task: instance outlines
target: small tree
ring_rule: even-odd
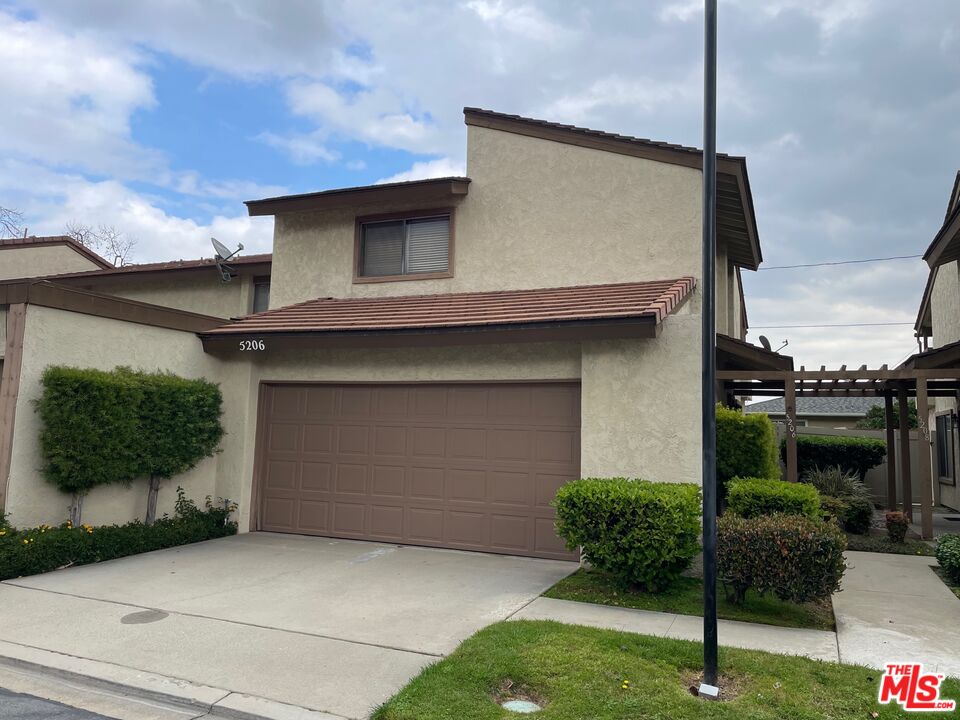
[[[222,396],[216,384],[203,379],[188,379],[165,373],[130,373],[142,391],[138,423],[140,434],[140,469],[138,475],[150,478],[145,521],[149,526],[156,518],[156,508],[160,482],[191,469],[201,460],[214,454],[224,433],[220,418],[222,413]]]
[[[64,233],[86,247],[101,253],[116,266],[123,266],[130,262],[133,250],[137,243],[137,239],[125,234],[114,226],[101,224],[97,228],[74,221],[69,221],[66,226]]]
[[[867,411],[863,420],[857,423],[857,427],[861,429],[874,429],[879,430],[886,429],[886,420],[885,409],[883,405],[875,405]],[[908,400],[908,427],[915,430],[918,426],[918,420],[917,407],[914,399]],[[894,427],[899,429],[899,404],[894,405],[893,419]]]
[[[22,228],[23,216],[20,212],[15,209],[0,206],[0,236],[13,237],[19,237],[23,232]]]
[[[80,525],[83,497],[95,486],[117,482],[129,482],[138,475],[138,414],[142,392],[132,380],[112,372],[64,367],[48,367],[42,377],[43,393],[35,404],[43,425],[40,435],[41,451],[45,460],[44,477],[65,493],[71,493],[70,520],[75,525]]]

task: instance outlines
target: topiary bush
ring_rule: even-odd
[[[815,519],[820,516],[820,496],[814,487],[805,484],[759,478],[735,478],[728,484],[728,510],[741,516],[749,518],[780,513],[792,515],[801,515]]]
[[[138,417],[142,391],[133,380],[113,372],[65,367],[50,366],[42,374],[43,393],[36,403],[36,410],[41,418],[40,446],[45,462],[43,469],[44,477],[63,492],[72,494],[71,519],[74,524],[79,523],[83,497],[94,487],[111,483],[126,483],[137,477],[140,465]]]
[[[948,534],[939,536],[936,548],[935,556],[944,574],[954,583],[960,584],[960,535],[956,534]]]
[[[0,530],[0,580],[42,573],[66,566],[87,564],[131,555],[236,534],[237,524],[228,520],[234,506],[216,507],[208,500],[206,509],[201,509],[184,497],[182,488],[178,488],[178,496],[173,517],[164,517],[149,526],[137,521],[128,524],[95,527],[87,525],[75,526],[69,521],[57,527],[43,525],[37,528]]]
[[[664,589],[678,579],[699,552],[701,502],[699,486],[686,483],[658,483],[622,478],[587,478],[569,482],[560,488],[553,502],[556,512],[556,530],[571,551],[581,546],[584,557],[597,569],[607,572],[624,587],[634,586],[651,591]]]
[[[861,482],[864,481],[867,471],[883,462],[886,455],[886,445],[883,440],[872,438],[837,436],[799,435],[797,441],[798,471],[802,476],[815,469],[824,469],[832,467],[839,467],[843,470],[857,475]],[[786,444],[784,440],[781,444],[782,457],[786,457]]]
[[[717,560],[718,572],[730,602],[742,605],[749,590],[763,595],[769,592],[782,600],[799,603],[826,598],[839,589],[845,567],[843,555],[847,539],[835,525],[801,516],[779,515],[745,518],[727,513],[718,522]]]
[[[717,479],[718,502],[725,503],[729,481],[736,477],[780,479],[781,475],[777,452],[776,433],[773,423],[765,414],[759,413],[744,414],[743,412],[718,405],[716,409]]]
[[[909,526],[909,522],[905,514],[899,511],[888,511],[885,515],[885,524],[888,538],[891,542],[900,544],[904,543],[907,531]]]

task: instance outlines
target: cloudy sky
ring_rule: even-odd
[[[575,2],[526,0],[343,0],[178,0],[167,2],[124,0],[0,0],[0,205],[20,209],[32,234],[59,234],[70,221],[111,224],[138,240],[135,261],[207,256],[210,234],[254,252],[270,250],[271,220],[246,218],[242,201],[270,195],[463,172],[465,133],[460,108],[469,105],[690,145],[701,145],[702,3],[697,0]],[[719,148],[747,157],[767,266],[920,254],[940,226],[951,184],[960,164],[960,3],[954,0],[720,0]],[[752,340],[762,333],[807,365],[899,363],[914,347],[911,327],[927,273],[920,259],[823,268],[761,271],[745,279]],[[907,324],[855,328],[789,328],[769,326],[882,322]]]

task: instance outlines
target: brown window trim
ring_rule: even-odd
[[[410,281],[454,278],[453,270],[455,257],[455,207],[441,207],[399,212],[360,216],[355,219],[355,237],[353,267],[353,284],[360,284]],[[362,227],[363,223],[437,216],[440,215],[449,215],[448,271],[440,273],[423,273],[389,276],[364,276],[360,274]]]

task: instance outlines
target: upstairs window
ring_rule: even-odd
[[[437,214],[421,214],[380,219],[361,219],[358,224],[357,268],[356,277],[357,281],[382,280],[421,279],[443,277],[450,277],[451,212]]]
[[[265,311],[269,309],[270,277],[256,277],[254,280],[253,289],[252,312],[257,313]]]

